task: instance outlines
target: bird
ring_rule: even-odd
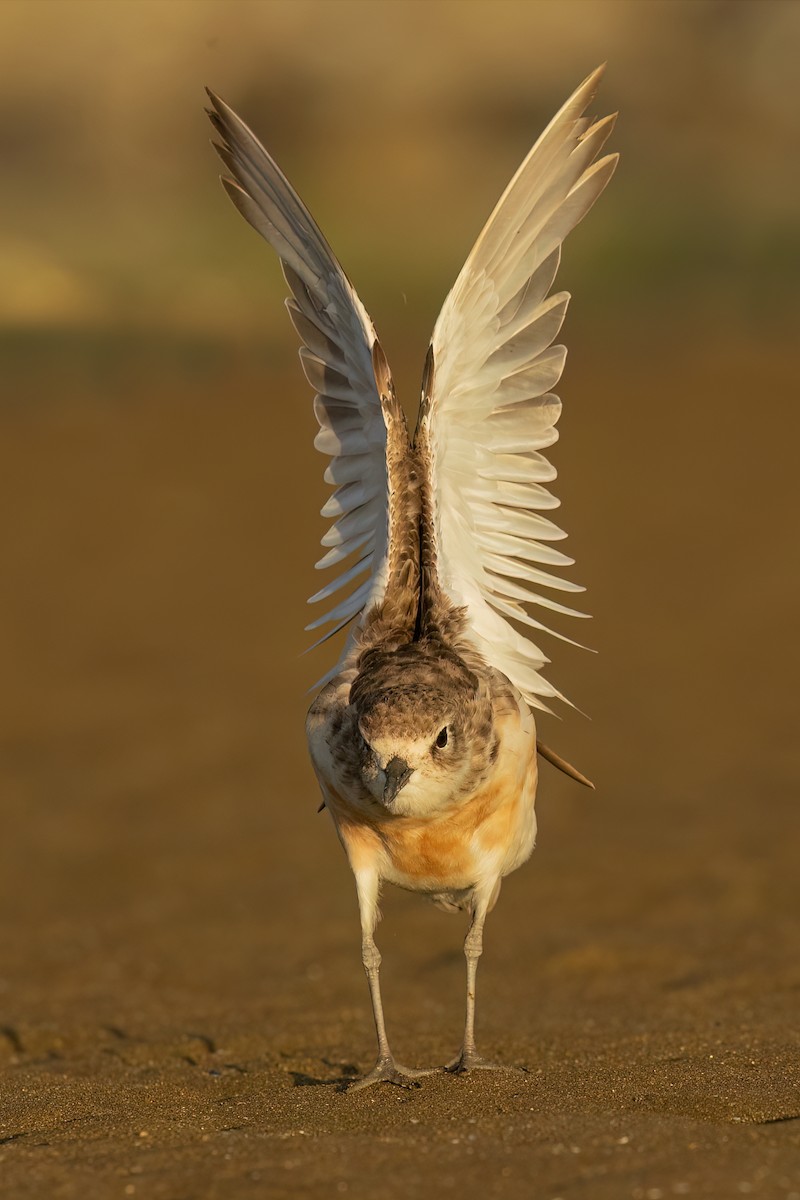
[[[322,680],[305,722],[309,752],[327,810],[354,875],[361,925],[361,946],[378,1044],[375,1066],[350,1085],[354,1091],[382,1082],[413,1088],[434,1069],[459,1074],[501,1066],[478,1053],[475,1032],[476,979],[486,917],[496,903],[503,878],[530,858],[537,835],[535,808],[540,756],[592,788],[588,779],[538,739],[534,713],[566,699],[541,673],[549,659],[539,646],[547,612],[584,616],[549,595],[585,590],[554,570],[574,563],[552,544],[566,536],[545,514],[560,503],[545,486],[557,475],[543,452],[556,441],[561,402],[553,390],[561,376],[567,349],[556,342],[571,295],[553,289],[564,239],[594,204],[615,171],[619,155],[601,153],[617,116],[587,117],[605,67],[586,77],[551,120],[515,173],[482,230],[438,316],[426,355],[417,423],[411,435],[384,352],[369,314],[309,211],[257,137],[226,103],[207,88],[217,151],[227,171],[221,181],[237,209],[277,253],[290,294],[285,304],[302,344],[299,353],[319,425],[315,447],[331,458],[323,478],[334,488],[321,513],[331,520],[318,568],[337,567],[340,572],[309,599],[327,608],[308,628],[329,626],[320,643],[350,624],[341,654]],[[446,910],[466,913],[466,1013],[461,1050],[444,1068],[410,1068],[396,1061],[387,1036],[380,986],[381,956],[375,941],[380,889],[386,882],[424,895]]]

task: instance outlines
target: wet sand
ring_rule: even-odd
[[[542,722],[542,736],[597,781],[591,796],[543,765],[535,857],[507,883],[489,923],[477,988],[480,1048],[526,1072],[426,1079],[413,1092],[387,1087],[346,1095],[343,1084],[372,1064],[374,1047],[352,879],[316,792],[303,741],[304,692],[328,664],[324,651],[302,659],[305,597],[312,591],[323,460],[311,450],[312,417],[289,350],[278,365],[249,349],[23,342],[10,348],[18,382],[0,410],[2,544],[0,838],[0,1193],[5,1197],[170,1197],[489,1195],[547,1198],[800,1197],[800,921],[796,611],[800,588],[794,522],[797,362],[725,340],[652,367],[661,341],[641,339],[638,361],[585,331],[573,333],[558,461],[564,520],[595,619],[584,635],[599,656],[554,646],[552,677],[593,717]],[[399,1059],[422,1066],[445,1063],[459,1047],[463,1000],[462,922],[409,895],[387,891],[380,934],[388,1028]],[[754,420],[762,397],[771,396],[770,429]]]

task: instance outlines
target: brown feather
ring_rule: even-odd
[[[595,785],[591,781],[565,760],[539,740],[537,740],[537,752],[559,770],[581,784],[595,791]]]

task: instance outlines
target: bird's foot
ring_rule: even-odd
[[[444,1071],[453,1074],[464,1074],[476,1070],[494,1070],[512,1073],[525,1073],[525,1068],[499,1063],[485,1058],[474,1051],[463,1049],[459,1055],[444,1067]]]
[[[384,1082],[408,1089],[420,1087],[418,1079],[423,1076],[434,1073],[432,1069],[418,1069],[406,1067],[397,1063],[392,1057],[378,1058],[374,1068],[365,1076],[348,1085],[346,1090],[349,1092],[363,1089],[377,1083]]]

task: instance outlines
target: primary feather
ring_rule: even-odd
[[[594,161],[613,127],[613,116],[591,124],[582,114],[594,96],[603,69],[594,72],[567,101],[524,160],[482,231],[440,313],[432,338],[434,377],[430,399],[421,416],[430,449],[434,532],[440,585],[453,602],[465,609],[472,640],[535,707],[546,708],[543,698],[561,695],[539,673],[548,660],[542,650],[515,627],[516,622],[553,633],[523,607],[530,604],[563,613],[582,615],[540,593],[541,587],[573,592],[582,589],[531,564],[568,565],[573,561],[548,546],[566,535],[541,513],[559,503],[542,485],[557,474],[541,452],[556,441],[561,402],[552,391],[561,376],[567,349],[552,344],[560,329],[570,297],[566,292],[549,295],[558,267],[562,240],[587,212],[608,181],[616,165],[616,154]]]

